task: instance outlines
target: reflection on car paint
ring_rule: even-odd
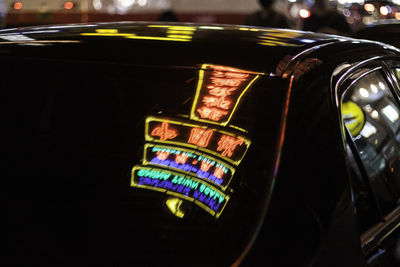
[[[210,128],[210,126],[203,124],[196,124],[190,121],[180,120],[163,117],[149,117],[146,119],[145,136],[146,141],[167,144],[172,144],[196,149],[224,159],[225,160],[233,164],[238,165],[243,158],[247,150],[251,143],[251,141],[241,134],[230,131],[220,130],[216,128]]]
[[[149,167],[135,166],[132,171],[131,186],[144,188],[165,193],[185,199],[194,203],[205,210],[213,216],[218,218],[222,212],[229,199],[229,196],[211,185],[197,178],[185,174],[159,168]]]
[[[188,149],[171,146],[152,144],[145,144],[145,152],[143,160],[143,165],[152,165],[168,167],[178,171],[183,171],[207,180],[215,185],[224,189],[228,186],[235,171],[235,169],[228,164],[211,156],[194,149]]]
[[[121,37],[131,39],[147,40],[168,41],[190,42],[192,38],[195,28],[191,27],[186,27],[170,26],[166,28],[166,36],[152,36],[138,35],[134,33],[120,33],[118,29],[96,29],[95,32],[87,33],[82,33],[79,35],[86,36],[90,36],[113,37]]]
[[[162,192],[175,197],[166,199],[165,204],[172,214],[180,218],[184,217],[185,213],[181,206],[180,198],[190,201],[203,209],[216,218],[220,216],[230,197],[226,192],[237,167],[244,157],[251,143],[249,139],[242,133],[247,131],[233,125],[228,125],[236,110],[243,96],[261,74],[225,66],[203,64],[199,72],[199,78],[193,103],[188,118],[180,118],[157,116],[148,116],[145,121],[145,138],[144,153],[142,164],[133,167],[130,186]],[[219,128],[226,125],[225,129]],[[238,132],[239,128],[242,132]]]
[[[196,93],[190,115],[190,120],[196,120],[215,124],[219,124],[224,126],[228,124],[238,105],[242,97],[246,92],[258,78],[259,74],[254,73],[234,68],[208,64],[203,64],[200,70],[198,83]]]

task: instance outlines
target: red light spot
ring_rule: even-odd
[[[191,131],[190,138],[189,136],[188,142],[199,146],[202,147],[207,147],[213,134],[213,130],[211,129],[208,130],[199,128],[193,128]]]
[[[226,156],[231,157],[234,151],[238,145],[242,145],[243,144],[243,140],[238,139],[234,137],[230,137],[230,136],[225,135],[221,137],[218,143],[218,146],[217,151],[224,151],[220,154],[223,156]]]
[[[198,162],[198,160],[193,160],[192,163],[194,165],[196,165]]]
[[[16,2],[13,4],[13,8],[16,10],[21,10],[23,6],[23,3],[21,2]]]
[[[176,163],[185,164],[188,158],[188,156],[180,154],[178,154],[177,156],[176,154],[175,161]]]
[[[158,151],[156,154],[158,159],[161,160],[166,160],[168,157],[170,153],[168,152]]]
[[[64,9],[69,10],[70,10],[74,7],[74,3],[70,1],[68,1],[64,3]]]
[[[393,167],[390,169],[392,173],[394,172],[394,168]]]
[[[175,138],[178,134],[177,130],[173,129],[174,128],[169,128],[169,123],[165,122],[162,122],[161,126],[154,128],[152,132],[151,133],[152,136],[159,136],[161,141],[168,140],[166,139],[171,139]]]

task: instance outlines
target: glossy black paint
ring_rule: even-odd
[[[262,157],[267,160],[268,173],[261,177],[262,182],[253,184],[249,181],[236,186],[238,197],[244,199],[253,193],[258,202],[256,210],[236,214],[233,208],[228,211],[223,223],[230,230],[220,234],[217,223],[207,221],[209,229],[202,229],[203,234],[210,232],[221,237],[241,240],[236,246],[234,240],[229,250],[221,252],[222,258],[208,255],[206,259],[187,261],[201,252],[186,256],[180,251],[168,251],[168,246],[176,247],[165,238],[163,257],[141,258],[139,246],[130,242],[146,239],[145,233],[129,233],[129,223],[135,223],[122,201],[131,204],[142,197],[133,198],[127,190],[129,178],[121,174],[137,157],[137,152],[129,152],[121,141],[118,151],[122,157],[111,160],[113,166],[110,170],[104,166],[111,163],[97,154],[101,150],[88,143],[79,159],[86,162],[85,173],[78,175],[83,181],[92,166],[105,165],[95,172],[102,178],[100,186],[94,179],[77,192],[83,195],[95,184],[96,196],[106,208],[108,219],[101,215],[101,206],[96,208],[94,218],[108,223],[90,222],[100,226],[89,231],[92,239],[81,238],[87,233],[77,222],[70,222],[79,233],[63,233],[60,237],[67,249],[59,252],[47,244],[39,243],[46,247],[44,256],[36,255],[32,258],[45,265],[62,262],[65,266],[106,265],[132,265],[141,260],[168,265],[229,265],[236,261],[262,220],[261,231],[242,265],[251,266],[262,264],[276,266],[364,266],[365,262],[361,249],[349,184],[349,173],[345,155],[344,129],[341,120],[335,89],[350,67],[373,57],[382,59],[399,56],[399,52],[382,44],[342,37],[300,32],[226,25],[214,25],[210,28],[200,28],[207,25],[179,24],[162,24],[169,26],[177,25],[196,28],[191,42],[128,39],[123,36],[82,36],[81,33],[95,33],[97,29],[117,29],[118,33],[161,37],[166,35],[165,28],[151,27],[145,23],[109,23],[92,25],[34,27],[0,31],[0,36],[24,35],[34,40],[16,41],[0,40],[0,56],[8,63],[28,61],[51,65],[56,62],[67,62],[73,66],[77,61],[88,65],[121,66],[150,70],[163,69],[171,74],[171,83],[188,78],[205,62],[265,73],[257,85],[262,89],[251,92],[250,119],[258,122],[249,131],[258,146],[249,155],[258,155],[264,147],[274,147]],[[121,138],[133,147],[133,143],[141,141],[142,127],[139,116],[125,115],[124,125],[134,120],[136,124],[129,126],[129,134]],[[24,138],[20,148],[43,149],[39,143],[30,144],[29,134],[8,132],[11,143]],[[113,121],[112,116],[102,112],[98,114],[87,111],[95,129],[98,123]],[[38,107],[43,99],[30,90],[10,93],[13,97],[20,96],[26,104],[37,95]],[[35,77],[46,76],[39,68],[26,75],[32,80],[24,80],[25,89],[33,83],[32,90],[41,87],[35,83]],[[56,148],[48,143],[43,148],[49,150],[68,149],[65,160],[74,156],[74,147],[69,143]],[[13,181],[9,192],[37,197],[26,188],[20,189],[19,181]],[[5,174],[11,179],[19,160],[27,164],[20,155],[15,155]],[[309,58],[321,61],[309,71],[298,72]],[[186,231],[202,225],[194,220],[185,231],[177,232],[181,241],[187,241]],[[101,197],[110,188],[119,188],[122,198],[116,192],[104,198],[117,203],[109,204]],[[13,256],[21,247],[25,249],[35,241],[31,240],[22,245],[12,242]],[[111,185],[102,175],[115,175],[116,171],[122,178]],[[83,88],[91,93],[82,92],[82,108],[96,90]],[[72,207],[80,207],[77,212],[69,210],[69,216],[82,216],[88,211],[76,204]],[[272,134],[263,141],[263,133],[272,124],[278,136]],[[22,203],[9,203],[10,214],[15,216]],[[155,232],[170,237],[175,229],[161,228]],[[283,78],[275,71],[286,56],[290,56],[282,68]],[[52,172],[64,167],[56,160],[48,158],[53,165]],[[247,233],[234,234],[237,227],[249,227]],[[259,218],[264,205],[269,205],[266,218]],[[105,107],[117,105],[104,99],[98,101]],[[234,207],[243,209],[248,203],[231,202]],[[104,241],[100,233],[107,223],[113,226],[104,233]],[[119,101],[134,99],[134,95],[124,94]],[[334,71],[344,63],[349,65],[333,76]],[[267,38],[271,45],[259,45],[261,38]],[[75,174],[67,169],[63,182]],[[36,204],[47,206],[45,198],[32,205],[32,211]],[[76,245],[70,258],[65,251]],[[273,95],[262,88],[277,88]],[[272,166],[280,155],[279,169]],[[129,114],[135,108],[117,110]],[[110,152],[115,149],[111,143],[105,146]],[[77,164],[72,170],[79,170],[79,161],[68,161]],[[229,218],[244,220],[230,224]],[[6,124],[9,128],[15,123],[8,119]],[[84,159],[86,151],[94,158]],[[7,153],[14,153],[11,147],[7,147]],[[6,196],[17,202],[18,197]],[[28,123],[35,115],[25,118]],[[137,225],[147,226],[145,220]],[[57,192],[52,192],[51,197],[57,197]],[[100,72],[106,77],[107,69]],[[151,236],[151,241],[156,240],[157,236]],[[151,250],[151,243],[144,243]],[[89,130],[87,141],[92,137]],[[80,113],[72,114],[78,119]],[[125,229],[116,229],[122,224]],[[55,212],[61,220],[62,214]],[[49,260],[49,254],[56,259]],[[90,81],[85,86],[90,89]],[[24,175],[16,175],[19,180]],[[245,217],[252,214],[251,220]],[[149,211],[146,216],[154,215]],[[35,234],[26,234],[32,238]],[[35,158],[33,153],[28,158]],[[48,93],[42,92],[44,98]]]
[[[353,34],[354,38],[370,40],[378,41],[392,45],[396,47],[400,47],[399,33],[400,31],[400,24],[396,23],[391,24],[389,23],[387,24],[383,24],[375,25],[368,27],[362,29]]]

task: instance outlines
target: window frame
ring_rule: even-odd
[[[349,68],[337,81],[334,87],[335,91],[335,98],[337,107],[339,114],[340,123],[345,149],[347,151],[346,145],[347,143],[355,160],[362,179],[370,196],[374,216],[377,222],[366,230],[364,233],[360,233],[361,246],[365,255],[371,255],[375,248],[382,243],[382,241],[400,226],[400,204],[397,204],[396,207],[387,214],[383,214],[374,190],[372,186],[365,168],[359,155],[350,133],[345,126],[342,116],[341,107],[344,94],[355,83],[364,77],[375,72],[380,72],[388,86],[393,96],[398,107],[400,108],[400,78],[397,78],[393,70],[397,65],[400,69],[400,58],[392,56],[377,57],[360,62]],[[353,79],[354,71],[363,71],[360,75]],[[354,194],[353,188],[351,188],[352,194]]]

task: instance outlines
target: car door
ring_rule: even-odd
[[[400,224],[400,124],[399,86],[391,69],[394,61],[386,61],[366,62],[352,68],[348,77],[341,85],[339,99],[342,120],[345,134],[349,165],[352,173],[351,178],[352,189],[355,202],[362,249],[369,266],[400,266],[400,232],[398,228]]]

